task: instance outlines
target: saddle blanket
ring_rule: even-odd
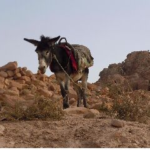
[[[66,52],[71,61],[71,65],[72,65],[73,72],[77,72],[78,70],[78,66],[76,61],[72,50],[67,46],[63,44],[61,44],[60,47],[63,48]]]

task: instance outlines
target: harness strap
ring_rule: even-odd
[[[66,44],[68,43],[66,38],[64,37],[63,37],[59,40],[58,44],[60,45],[62,40],[64,39]]]
[[[72,69],[73,67],[73,72],[77,72],[78,68],[78,66],[74,56],[73,51],[69,48],[68,50],[68,46],[67,46],[63,44],[61,44],[60,47],[64,49],[68,56],[71,61]]]

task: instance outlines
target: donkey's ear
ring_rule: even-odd
[[[53,45],[59,40],[60,36],[53,38],[49,40],[49,44]]]
[[[31,39],[28,39],[24,38],[24,40],[30,43],[36,45],[34,46],[38,46],[39,42],[39,41]]]

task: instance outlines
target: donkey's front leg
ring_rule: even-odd
[[[63,97],[63,109],[69,108],[69,105],[68,100],[69,100],[68,93],[68,89],[67,91],[63,83],[60,83],[61,93]]]
[[[83,103],[84,107],[88,108],[87,107],[87,102],[86,91],[87,90],[83,89],[82,90]]]
[[[87,99],[86,92],[87,86],[87,82],[89,70],[88,67],[86,70],[85,68],[84,74],[81,80],[82,80],[82,93],[83,103],[84,107],[87,107]]]

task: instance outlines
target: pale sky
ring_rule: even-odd
[[[24,41],[23,38],[30,38],[39,40],[40,35],[55,37],[59,35],[67,38],[68,42],[75,44],[81,44],[86,46],[90,49],[94,59],[94,66],[90,68],[90,70],[88,82],[93,83],[99,79],[99,72],[108,67],[109,64],[122,62],[126,57],[127,54],[133,51],[146,50],[150,50],[150,0],[0,0],[0,66],[1,66],[11,61],[17,61],[20,67],[24,67],[25,66],[34,73],[37,73],[38,61],[34,46]],[[48,69],[46,73],[48,75],[52,74]]]

